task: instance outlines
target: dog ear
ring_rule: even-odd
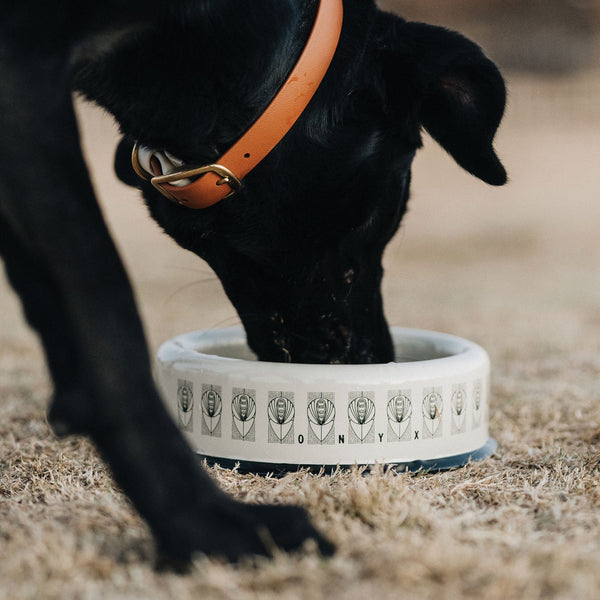
[[[131,159],[134,143],[126,137],[123,137],[116,148],[114,162],[114,169],[118,179],[127,185],[134,187],[139,186],[141,182],[141,180],[132,167]]]
[[[477,45],[459,34],[439,27],[397,20],[391,29],[383,64],[391,106],[407,107],[407,94],[411,104],[410,113],[453,158],[467,171],[491,185],[503,185],[507,179],[506,172],[493,148],[493,140],[503,115],[506,101],[506,91],[503,78],[494,63],[488,59]]]

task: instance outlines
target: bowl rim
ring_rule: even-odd
[[[157,359],[162,363],[178,364],[179,369],[212,368],[235,371],[236,374],[251,376],[267,371],[274,377],[283,376],[310,375],[315,378],[326,379],[330,377],[355,379],[356,377],[374,379],[389,376],[393,373],[396,378],[400,373],[408,378],[438,376],[440,370],[449,374],[455,369],[463,370],[478,366],[483,362],[489,362],[488,354],[481,346],[467,339],[451,334],[428,330],[402,327],[391,327],[390,332],[394,341],[400,339],[437,344],[438,350],[448,352],[447,356],[414,361],[367,364],[338,364],[282,363],[242,359],[216,354],[210,351],[211,347],[228,345],[233,346],[247,343],[243,326],[232,327],[193,331],[177,336],[163,343],[157,353]]]

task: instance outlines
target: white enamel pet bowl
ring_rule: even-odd
[[[164,343],[158,351],[158,380],[169,410],[197,453],[212,463],[228,466],[239,464],[240,470],[264,473],[285,471],[305,467],[315,470],[355,465],[388,464],[403,469],[447,469],[489,456],[496,450],[496,442],[488,436],[489,394],[489,358],[484,349],[468,340],[436,332],[401,328],[391,328],[397,362],[373,365],[316,365],[258,362],[247,346],[243,328],[236,327],[182,335]]]

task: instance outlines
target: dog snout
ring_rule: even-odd
[[[339,315],[331,313],[322,314],[311,322],[305,319],[301,322],[295,322],[276,311],[268,317],[269,327],[265,327],[257,322],[245,322],[248,340],[259,360],[275,362],[289,362],[309,364],[372,364],[391,360],[388,340],[389,334],[384,319],[382,328],[374,323],[362,323],[358,326],[352,325],[350,318],[342,320]]]

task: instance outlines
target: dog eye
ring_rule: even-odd
[[[148,174],[153,177],[170,174],[177,171],[181,170],[184,165],[183,161],[166,151],[162,151],[154,150],[144,146],[140,145],[138,149],[138,160],[141,167]],[[171,185],[181,187],[189,184],[193,181],[189,179],[182,179],[171,182]]]

